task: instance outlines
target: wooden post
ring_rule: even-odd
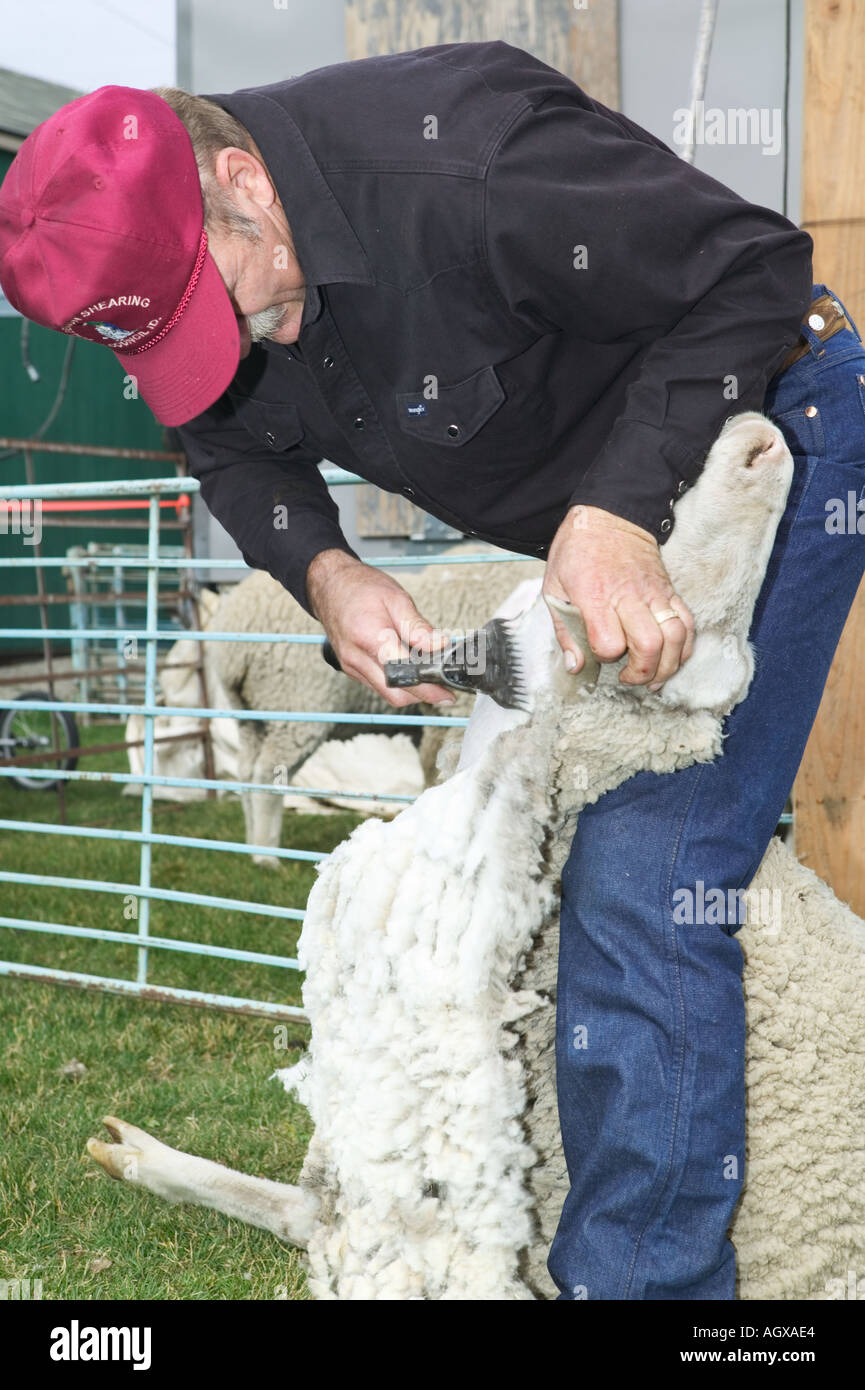
[[[351,59],[447,43],[500,39],[529,52],[570,77],[604,104],[617,108],[619,100],[617,0],[487,0],[468,4],[463,0],[345,0],[347,55]]]
[[[815,238],[814,278],[839,294],[860,326],[865,310],[865,226],[862,190],[865,186],[865,18],[860,0],[807,0],[805,15],[805,79],[804,86],[802,226]],[[863,585],[850,613],[794,788],[794,836],[797,856],[830,884],[837,896],[865,915],[865,600]]]

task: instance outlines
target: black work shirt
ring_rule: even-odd
[[[255,344],[223,397],[178,431],[206,503],[253,566],[266,569],[307,608],[306,567],[320,550],[336,547],[353,554],[316,463],[328,458],[463,531],[517,552],[544,555],[569,506],[582,503],[605,509],[647,529],[662,543],[671,531],[673,500],[698,476],[710,445],[727,415],[762,406],[765,387],[794,341],[810,301],[812,240],[781,215],[751,203],[687,164],[665,144],[530,55],[500,42],[447,45],[333,65],[281,83],[209,97],[247,127],[264,158],[289,223],[308,291],[297,345]]]

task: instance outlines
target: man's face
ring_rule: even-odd
[[[208,231],[208,248],[225,284],[238,319],[241,358],[248,356],[253,341],[265,338],[281,343],[295,342],[299,334],[305,295],[305,282],[284,212],[265,174],[227,184],[226,190],[240,212],[254,221],[260,232],[259,240],[218,229]]]

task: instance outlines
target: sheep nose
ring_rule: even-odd
[[[761,430],[750,446],[744,460],[745,467],[763,466],[767,464],[779,463],[784,456],[785,446],[782,434],[777,428],[766,429]]]

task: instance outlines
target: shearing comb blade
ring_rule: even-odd
[[[486,694],[504,708],[531,711],[531,700],[525,680],[518,637],[518,621],[494,617],[483,627],[459,635],[440,651],[418,660],[387,661],[384,665],[386,684],[393,688],[409,687],[424,683],[430,683],[460,691]]]

